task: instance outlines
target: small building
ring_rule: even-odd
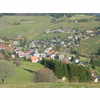
[[[95,84],[96,83],[100,82],[100,76],[97,76],[94,80]]]
[[[10,46],[12,45],[3,44],[5,43],[0,43],[0,49],[3,50],[12,51],[14,49]]]
[[[79,59],[75,59],[75,63],[78,64],[80,63],[80,60]]]
[[[31,59],[32,63],[36,63],[40,61],[40,58],[36,56],[32,56]]]
[[[18,54],[19,57],[21,58],[25,57],[25,53],[21,51],[19,51]]]
[[[65,64],[69,64],[70,62],[67,57],[64,57],[63,61],[61,61]]]
[[[64,55],[59,55],[59,60],[62,61],[64,59]]]

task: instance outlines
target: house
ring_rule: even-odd
[[[64,57],[63,61],[61,61],[65,64],[69,64],[70,62],[67,57]]]
[[[100,76],[96,76],[96,78],[94,80],[95,84],[96,83],[100,82]]]
[[[0,49],[3,50],[12,51],[14,49],[10,46],[12,45],[8,45],[4,43],[0,43]]]
[[[51,60],[52,59],[55,59],[56,55],[54,54],[50,55]]]
[[[80,60],[79,59],[75,59],[75,63],[78,64],[80,63]]]
[[[78,20],[75,20],[74,23],[78,23]]]
[[[15,59],[15,55],[13,53],[11,56],[12,59]]]
[[[36,56],[31,56],[31,59],[32,63],[36,63],[40,61],[40,58]]]
[[[64,59],[64,55],[59,55],[59,60],[62,61]]]
[[[49,30],[49,29],[45,32],[48,33],[63,33],[65,31],[61,29]]]
[[[5,59],[5,57],[1,52],[0,55],[0,59]]]
[[[21,58],[25,57],[25,53],[23,51],[19,51],[18,54],[19,57]]]
[[[0,43],[4,43],[5,41],[1,39],[0,38]]]
[[[71,62],[72,57],[68,57],[68,61],[69,59]]]
[[[20,45],[19,41],[13,41],[13,45],[15,46],[19,46]]]
[[[55,50],[49,50],[48,53],[50,55],[55,54]]]
[[[89,34],[94,32],[95,31],[89,30],[87,30],[86,33]]]

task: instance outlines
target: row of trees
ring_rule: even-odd
[[[55,75],[59,78],[61,78],[65,76],[71,83],[71,81],[86,82],[91,80],[91,73],[89,67],[84,67],[80,65],[72,64],[67,64],[60,62],[62,61],[48,59],[44,59],[41,61],[41,65],[42,64],[54,71]]]

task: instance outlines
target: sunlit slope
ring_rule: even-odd
[[[29,38],[35,38],[42,34],[47,28],[50,22],[50,21],[49,17],[45,16],[4,16],[0,18],[0,36],[3,37],[11,37],[9,38],[14,37],[18,36],[16,35],[21,35],[26,37]]]
[[[67,36],[71,34],[71,33],[64,32],[63,34],[56,34],[52,33],[48,34],[45,34],[45,31],[49,29],[51,30],[55,29],[64,28],[66,30],[72,28],[70,29],[74,28],[76,29],[83,30],[94,29],[96,27],[100,26],[100,25],[99,21],[95,21],[96,16],[80,15],[81,16],[77,15],[78,16],[68,17],[63,17],[59,18],[57,22],[56,22],[49,16],[4,16],[0,17],[0,37],[11,37],[9,38],[15,37],[19,35],[21,35],[28,38],[29,39],[37,39],[52,38],[56,36],[60,36],[61,38],[65,38],[65,36]],[[75,20],[79,21],[78,23],[74,23]],[[86,20],[85,22],[83,21]]]

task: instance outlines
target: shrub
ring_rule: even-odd
[[[3,50],[2,53],[6,58],[7,59],[11,57],[11,52],[6,50]]]
[[[66,65],[60,62],[62,61],[59,61],[55,60],[55,64],[54,71],[55,75],[59,78],[63,78],[61,77],[65,76],[65,69],[64,71],[65,66],[63,65]]]
[[[19,59],[15,59],[15,61],[13,62],[17,67],[21,65],[21,61]]]
[[[45,65],[45,67],[47,67],[52,70],[54,71],[55,67],[55,60],[50,59],[52,60],[48,59],[42,59],[41,63],[40,61],[41,64]]]
[[[57,81],[57,79],[52,70],[51,70],[47,68],[44,68],[36,72],[35,77],[35,81],[38,82],[53,82]]]

